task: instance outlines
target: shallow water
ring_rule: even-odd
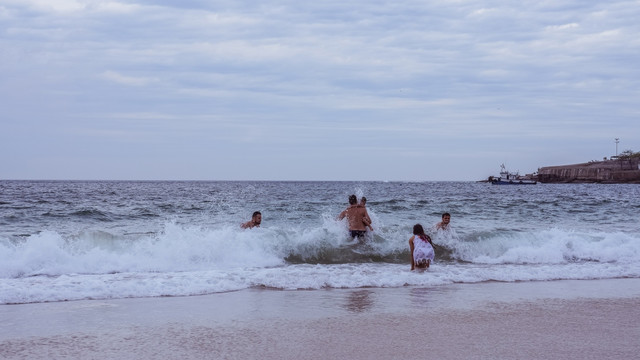
[[[194,359],[210,358],[277,359],[288,358],[421,359],[426,348],[430,356],[442,359],[491,359],[495,358],[564,359],[633,358],[637,351],[640,279],[615,279],[609,280],[458,284],[430,287],[417,287],[280,291],[253,289],[201,296],[78,301],[0,306],[0,356],[4,359],[146,359],[169,358]],[[415,349],[415,343],[422,345],[418,353]]]

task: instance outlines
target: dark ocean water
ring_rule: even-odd
[[[422,286],[471,282],[640,277],[640,185],[544,184],[529,186],[501,186],[471,182],[258,182],[0,181],[0,303],[12,303],[148,296],[194,295],[256,287],[292,289]],[[452,214],[452,231],[429,231],[438,246],[434,265],[425,273],[410,272],[408,242],[413,224],[420,223],[429,230],[445,211]],[[345,224],[334,219],[346,206],[348,195],[366,196],[374,230],[363,245],[348,238]],[[239,224],[250,219],[254,210],[263,212],[262,227],[242,231]]]

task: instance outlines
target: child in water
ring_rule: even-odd
[[[432,242],[430,237],[426,235],[421,224],[416,224],[413,228],[413,236],[409,239],[409,243],[411,252],[411,270],[413,270],[417,267],[423,269],[429,268],[431,262],[434,258],[435,255]]]

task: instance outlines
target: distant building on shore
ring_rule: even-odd
[[[586,163],[569,165],[542,167],[538,169],[537,176],[537,180],[542,183],[640,183],[640,157],[636,156],[616,156],[609,160],[597,161],[593,161]]]

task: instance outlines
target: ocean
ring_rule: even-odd
[[[290,290],[431,287],[454,284],[489,284],[495,282],[516,282],[640,278],[640,186],[631,184],[543,184],[520,186],[500,186],[476,182],[291,182],[259,181],[10,181],[0,181],[0,304],[22,304],[76,300],[192,296],[250,289]],[[374,229],[363,243],[350,239],[345,222],[336,221],[336,216],[347,207],[349,195],[365,196]],[[435,260],[427,271],[410,271],[409,239],[414,224],[421,223],[437,244]],[[253,211],[261,211],[263,219],[260,228],[241,229],[240,224],[249,220]],[[451,231],[438,231],[431,229],[445,211],[451,214]]]

